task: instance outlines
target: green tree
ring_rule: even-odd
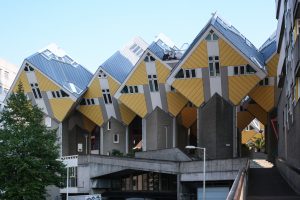
[[[60,186],[63,174],[65,176],[65,171],[63,163],[57,159],[59,155],[58,145],[56,143],[57,139],[56,134],[56,130],[48,130],[43,122],[43,113],[37,106],[33,106],[26,98],[22,85],[20,84],[16,93],[12,93],[7,102],[7,105],[4,109],[0,117],[1,128],[0,129],[0,199],[10,200],[11,199],[22,200],[45,199],[46,195],[46,186],[53,185]]]

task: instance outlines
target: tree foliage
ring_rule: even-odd
[[[0,117],[1,128],[0,129],[0,199],[10,200],[11,199],[24,200],[41,199],[45,199],[46,191],[46,186],[53,185],[59,186],[61,182],[61,178],[65,171],[62,162],[57,160],[59,156],[58,146],[56,143],[57,139],[56,134],[56,130],[48,130],[44,124],[42,111],[37,106],[33,106],[26,98],[22,85],[20,84],[16,93],[12,93],[7,102],[7,105]]]

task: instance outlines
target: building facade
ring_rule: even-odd
[[[277,114],[279,140],[278,147],[278,155],[277,164],[282,174],[293,188],[299,193],[300,191],[300,148],[299,150],[300,138],[299,130],[300,126],[300,109],[299,98],[300,90],[299,47],[300,7],[299,2],[294,0],[282,1],[277,0],[276,3],[276,18],[278,19],[277,34],[277,51],[280,55],[279,58],[277,72],[278,79],[277,84],[278,87],[277,102],[278,107]]]
[[[10,63],[5,60],[0,58],[0,111],[3,109],[4,105],[4,100],[16,76],[16,74],[18,70],[16,66]]]
[[[99,194],[110,199],[137,197],[180,199],[197,197],[202,192],[203,170],[202,166],[203,152],[194,150],[187,152],[186,146],[206,147],[208,196],[213,193],[208,191],[217,191],[226,196],[239,169],[245,165],[244,153],[242,149],[242,131],[255,119],[264,129],[266,141],[266,152],[271,160],[275,160],[278,155],[284,159],[287,151],[283,151],[286,140],[282,141],[282,130],[294,131],[296,135],[297,115],[293,117],[294,125],[287,129],[276,128],[276,116],[278,121],[287,116],[286,111],[282,116],[282,102],[286,102],[285,89],[281,89],[278,85],[284,86],[282,78],[287,82],[293,80],[277,75],[284,68],[276,65],[282,63],[282,54],[277,47],[282,45],[277,38],[279,34],[274,34],[258,49],[233,26],[229,24],[215,13],[185,51],[177,48],[172,41],[163,35],[159,35],[150,45],[140,38],[135,38],[100,65],[94,75],[72,59],[57,47],[51,46],[25,59],[13,84],[11,92],[15,91],[18,84],[22,83],[26,94],[33,104],[38,105],[45,114],[45,123],[50,128],[59,128],[57,133],[61,147],[61,155],[69,170],[69,187],[59,190],[63,197],[90,194]],[[289,153],[296,168],[298,166],[297,151]],[[299,80],[295,78],[294,85],[299,88]],[[294,97],[298,97],[297,89]]]

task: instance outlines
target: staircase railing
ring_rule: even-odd
[[[245,167],[239,170],[238,174],[232,186],[226,199],[229,200],[242,200],[246,199],[247,183],[248,175],[248,171],[250,163],[250,161],[248,160]]]

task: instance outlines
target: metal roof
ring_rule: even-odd
[[[185,52],[181,60],[177,65],[179,65],[182,61],[192,49],[211,25],[213,27],[217,30],[239,50],[247,57],[255,63],[262,69],[264,70],[265,68],[264,59],[263,54],[259,52],[257,48],[246,38],[234,27],[225,22],[225,21],[215,14],[214,15],[211,19],[210,19],[206,25],[200,32],[193,41],[189,47]],[[173,70],[175,69],[174,67]]]
[[[265,61],[269,59],[271,55],[272,56],[276,51],[277,46],[276,39],[276,34],[272,34],[272,36],[270,36],[264,44],[260,47],[259,51],[263,54],[264,58]]]
[[[164,55],[164,52],[165,50],[159,46],[156,42],[152,42],[151,46],[150,44],[148,48],[153,54],[154,54],[162,60]]]
[[[81,65],[77,63],[68,56],[66,55],[62,57],[56,55],[48,49],[44,51],[37,53],[25,59],[27,61],[33,65],[37,68],[43,73],[54,81],[62,87],[66,89],[76,97],[79,97],[82,93],[86,89],[88,84],[92,77],[91,73]]]
[[[148,45],[142,38],[138,37],[135,37],[130,41],[121,49],[116,52],[101,65],[99,66],[114,78],[121,83],[123,83],[142,55],[145,50],[147,49]]]
[[[135,63],[133,63],[119,51],[118,51],[115,53],[101,65],[102,68],[113,77],[121,83],[123,82],[134,66]]]

